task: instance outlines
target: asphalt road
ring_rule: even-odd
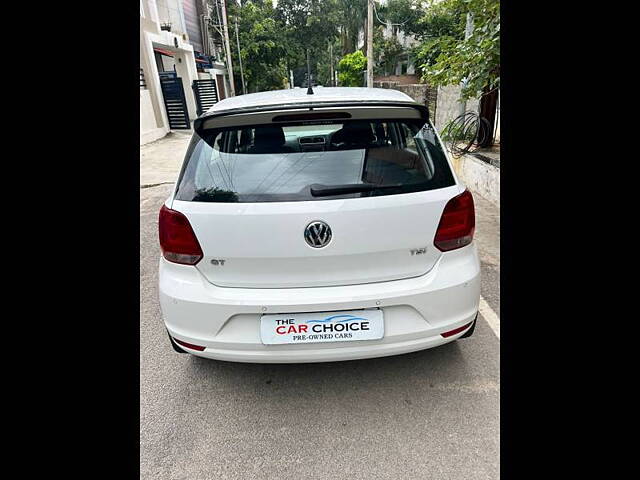
[[[161,177],[146,183],[142,177],[140,222],[141,310],[140,391],[141,413],[140,450],[142,479],[459,479],[499,479],[499,340],[481,315],[473,337],[429,350],[394,357],[357,361],[317,364],[285,365],[238,364],[214,361],[173,353],[164,329],[157,297],[157,212],[171,188]],[[499,210],[476,194],[477,224],[476,239],[482,259],[482,297],[499,316]],[[162,141],[142,151],[162,150]]]

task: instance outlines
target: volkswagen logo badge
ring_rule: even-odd
[[[306,226],[304,233],[304,237],[308,245],[314,248],[321,248],[329,244],[332,238],[332,231],[328,224],[322,221],[313,221]]]

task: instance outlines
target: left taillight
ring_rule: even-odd
[[[170,209],[163,205],[159,214],[159,236],[160,244],[164,258],[169,261],[175,263],[189,265],[196,265],[203,257],[203,253],[195,234],[187,218],[180,212]]]

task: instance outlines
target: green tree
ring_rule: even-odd
[[[374,74],[394,74],[398,61],[408,56],[415,58],[420,49],[405,48],[398,40],[398,35],[401,31],[406,35],[411,35],[417,38],[421,38],[425,31],[425,27],[422,23],[427,11],[424,7],[426,4],[424,0],[389,0],[384,4],[376,4],[376,9],[378,14],[374,20],[376,27],[374,34],[374,58],[376,62],[374,69]],[[391,34],[384,37],[382,33],[388,21],[391,27]]]
[[[283,27],[276,17],[271,0],[247,0],[241,5],[228,1],[229,33],[231,38],[235,38],[235,17],[238,21],[239,38],[241,47],[240,54],[242,59],[247,93],[279,89],[284,88],[288,76],[284,60],[286,53],[285,39],[282,34]],[[237,93],[241,92],[241,80],[237,49],[232,41],[231,48],[235,83]]]
[[[275,11],[276,17],[284,26],[283,34],[287,36],[292,48],[304,51],[308,48],[312,50],[321,50],[327,46],[327,42],[338,35],[339,14],[337,0],[279,0]]]
[[[453,16],[452,25],[456,25],[451,35],[443,35],[423,45],[423,52],[418,56],[425,61],[421,66],[423,70],[423,79],[433,85],[441,85],[460,84],[464,80],[466,84],[462,91],[463,98],[469,98],[499,87],[500,83],[500,0],[444,0],[439,6],[445,14],[448,10]],[[464,26],[460,32],[460,20],[468,12],[472,13],[474,27],[472,35],[468,39],[464,39]],[[461,17],[456,20],[456,15]]]
[[[337,0],[279,0],[275,11],[277,19],[282,26],[282,35],[285,41],[287,69],[294,70],[294,76],[297,84],[301,83],[301,78],[306,70],[306,53],[309,48],[311,69],[317,80],[321,62],[328,64],[328,42],[333,41],[337,38],[338,34],[339,13]]]
[[[342,48],[342,56],[355,52],[360,29],[364,28],[367,16],[367,0],[337,0],[338,5],[339,25],[338,25]]]
[[[413,47],[411,53],[416,60],[418,70],[422,73],[437,62],[438,57],[443,53],[443,46],[450,42],[457,42],[463,40],[466,21],[466,12],[461,1],[447,1],[433,4],[430,8],[423,12],[422,16],[415,22],[413,35],[422,42]]]
[[[374,68],[374,74],[379,75],[391,75],[395,73],[395,68],[398,61],[406,52],[404,47],[400,43],[394,35],[384,39],[382,32],[382,27],[377,27],[374,33],[374,46],[373,50],[375,63]]]
[[[367,67],[367,60],[363,53],[359,50],[346,55],[338,62],[338,78],[341,86],[351,87],[364,86],[364,72]]]
[[[329,41],[327,44],[323,49],[319,49],[316,53],[317,67],[317,74],[316,78],[319,84],[326,86],[332,85],[330,65],[331,60],[329,54]],[[337,70],[337,64],[336,59],[341,58],[341,46],[339,38],[336,37],[332,42],[333,52],[333,62],[334,70]]]
[[[400,30],[406,34],[416,36],[420,34],[422,29],[419,23],[425,12],[423,5],[426,3],[422,0],[388,0],[384,5],[376,4],[376,9],[381,20],[395,24],[394,32]],[[376,18],[373,22],[377,22]]]

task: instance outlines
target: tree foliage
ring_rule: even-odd
[[[339,23],[338,27],[342,48],[342,54],[343,56],[353,52],[356,50],[359,31],[363,28],[367,17],[367,0],[337,0],[337,4],[339,19]]]
[[[337,70],[337,64],[336,60],[340,58],[341,48],[340,39],[337,37],[332,40],[332,49],[333,59],[330,58],[330,52],[328,46],[328,42],[326,48],[319,48],[316,52],[317,71],[316,78],[319,84],[326,86],[334,85],[331,78],[331,70],[330,65],[333,61],[333,67],[336,72]]]
[[[235,42],[235,20],[238,20],[241,53],[248,92],[284,88],[289,77],[289,70],[294,71],[295,85],[300,85],[306,71],[306,51],[310,51],[311,69],[317,81],[324,85],[330,84],[330,66],[334,60],[329,57],[329,44],[333,46],[334,59],[342,58],[337,67],[340,83],[345,86],[364,85],[367,0],[278,0],[274,8],[273,0],[244,0],[227,2],[236,92],[242,92],[237,48]],[[463,94],[468,97],[498,86],[500,77],[499,36],[500,27],[499,0],[387,0],[384,4],[376,2],[377,15],[374,19],[374,73],[379,74],[393,74],[398,61],[408,54],[415,59],[423,79],[433,85],[460,84],[464,78],[467,82]],[[400,43],[396,35],[400,31],[417,39],[419,43],[410,50]],[[474,31],[468,40],[463,39],[467,12],[473,13]],[[382,35],[385,28],[377,17],[383,21],[403,25],[392,27],[391,34]],[[365,46],[357,53],[359,35],[365,33]]]
[[[237,49],[233,48],[234,20],[238,16],[242,61],[249,92],[282,88],[289,78],[289,70],[293,71],[295,84],[300,86],[306,72],[306,51],[310,52],[311,69],[317,81],[325,85],[330,84],[330,64],[345,54],[353,53],[357,46],[358,34],[364,28],[367,0],[278,0],[275,8],[270,0],[247,0],[240,3],[228,2],[230,30],[236,85],[241,85]],[[329,58],[329,43],[333,45],[333,59]]]
[[[500,17],[499,0],[445,0],[438,5],[441,15],[438,20],[446,29],[450,27],[449,34],[439,36],[432,40],[424,43],[419,56],[425,62],[421,65],[424,73],[423,78],[433,85],[445,85],[465,83],[462,94],[465,99],[499,87],[500,83]],[[464,29],[460,22],[467,12],[473,15],[473,33],[468,39],[464,39]],[[453,16],[447,20],[446,14]]]
[[[363,53],[359,50],[358,50],[350,54],[345,55],[338,63],[338,78],[341,86],[353,87],[364,86],[364,72],[367,67],[367,60]]]
[[[406,34],[413,35],[418,35],[422,32],[419,23],[425,12],[424,7],[427,3],[422,0],[387,0],[386,4],[380,4],[376,3],[376,9],[381,20],[397,25],[395,30],[400,30]],[[376,17],[373,22],[378,22]]]
[[[466,13],[462,7],[462,1],[436,3],[423,13],[420,19],[416,22],[414,34],[421,42],[411,50],[419,69],[423,72],[434,65],[443,52],[443,46],[450,42],[454,43],[463,40],[466,21]]]
[[[463,39],[466,22],[466,10],[464,7],[464,0],[446,0],[439,2],[434,2],[427,8],[420,11],[420,17],[414,22],[410,23],[405,31],[422,41],[448,36]]]
[[[381,27],[375,29],[374,38],[374,50],[373,48],[375,62],[374,69],[374,74],[381,75],[390,75],[394,74],[396,65],[401,56],[405,53],[405,49],[400,43],[394,35],[387,38],[383,36]]]
[[[317,64],[319,56],[328,48],[328,43],[338,37],[338,28],[339,14],[337,0],[279,0],[276,9],[276,19],[280,22],[281,34],[285,38],[286,50],[286,57],[285,61],[290,69],[306,67],[306,51],[309,49],[313,72],[317,72]]]
[[[286,46],[281,27],[275,16],[274,10],[270,0],[247,0],[241,6],[233,2],[228,2],[229,28],[230,39],[235,37],[235,25],[234,21],[237,17],[240,43],[241,47],[240,51],[247,88],[247,93],[279,89],[284,88],[287,77],[286,69],[283,60],[286,53]],[[234,71],[234,77],[237,94],[241,92],[241,80],[237,49],[233,43],[231,48]]]

